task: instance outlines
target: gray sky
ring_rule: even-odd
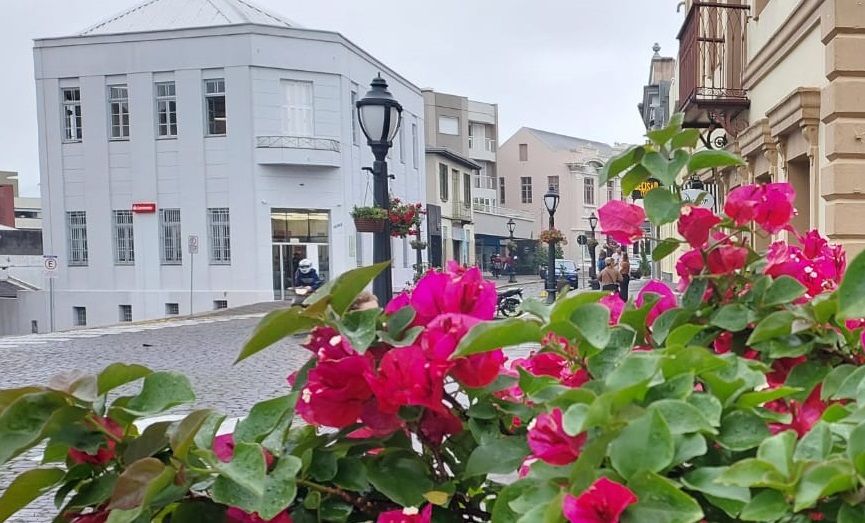
[[[684,15],[676,13],[677,0],[424,0],[252,0],[306,27],[338,31],[417,85],[499,104],[500,137],[503,141],[523,125],[609,143],[639,141],[644,131],[636,109],[647,76],[653,42],[660,42],[663,55],[673,56],[678,46],[675,37]],[[32,38],[73,34],[135,4],[141,0],[0,0],[0,99],[5,102],[0,118],[0,170],[20,171],[23,195],[38,195],[38,155],[32,56]]]

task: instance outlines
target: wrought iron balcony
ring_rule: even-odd
[[[327,138],[292,136],[257,136],[255,156],[258,164],[283,165],[295,165],[329,167],[338,167],[342,165],[342,156],[340,152],[340,144],[339,140]]]
[[[280,148],[303,149],[318,150],[340,152],[340,142],[334,139],[324,138],[293,136],[257,136],[256,148]]]

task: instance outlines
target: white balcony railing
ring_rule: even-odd
[[[487,189],[496,190],[498,186],[496,178],[488,176],[474,176],[475,183],[474,184],[475,188],[482,189]]]
[[[257,136],[256,143],[256,148],[277,148],[304,149],[340,152],[340,142],[334,139],[310,137],[286,136]]]
[[[498,216],[510,217],[528,220],[534,220],[534,216],[532,213],[525,211],[484,204],[475,202],[473,205],[473,209],[477,212],[481,212]]]
[[[490,138],[482,137],[469,136],[469,150],[480,150],[492,153],[496,151],[496,141]]]

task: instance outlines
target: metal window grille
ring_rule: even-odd
[[[76,87],[74,88],[66,88],[62,89],[63,118],[64,124],[64,141],[79,141],[83,138],[82,127],[82,114],[80,94],[80,89]]]
[[[214,309],[217,310],[222,309],[226,309],[228,308],[228,304],[227,300],[214,300],[213,305],[214,303]]]
[[[351,91],[351,102],[350,111],[351,115],[352,135],[352,142],[355,146],[359,144],[358,119],[356,104],[358,100],[358,93],[355,91]]]
[[[114,264],[118,265],[129,265],[134,264],[134,244],[133,213],[129,210],[114,210],[113,215]]]
[[[210,261],[211,264],[230,264],[231,260],[230,243],[230,220],[228,208],[212,208],[208,210],[208,222]]]
[[[156,94],[157,135],[160,137],[177,137],[177,122],[176,101],[175,82],[170,81],[168,82],[160,82],[155,84]]]
[[[417,124],[413,123],[412,126],[413,155],[413,167],[418,169],[419,161],[419,152],[418,129]]]
[[[503,206],[506,202],[505,195],[505,178],[500,176],[499,181],[499,203]]]
[[[132,305],[119,305],[119,321],[124,322],[132,322]]]
[[[75,306],[73,309],[73,322],[75,326],[86,326],[87,322],[86,313],[86,307]]]
[[[177,303],[165,303],[165,314],[168,315],[178,315],[179,313],[179,304]]]
[[[126,85],[113,85],[108,87],[108,96],[110,120],[110,135],[111,139],[125,139],[129,137],[129,120],[128,89]]]
[[[532,177],[521,177],[521,195],[522,203],[532,203],[533,198],[532,191]]]
[[[182,263],[182,251],[181,220],[180,209],[160,209],[160,233],[161,255],[161,263],[164,265],[176,265]]]
[[[207,135],[222,135],[226,134],[226,126],[227,120],[226,116],[225,93],[225,83],[224,79],[213,79],[204,81],[205,91],[205,97],[207,124]]]
[[[595,181],[593,178],[586,176],[584,179],[584,201],[586,205],[595,205]]]
[[[68,254],[68,266],[88,266],[88,261],[87,227],[86,226],[86,211],[69,211],[67,214]]]
[[[559,192],[559,176],[548,176],[548,187],[552,190],[556,192]]]

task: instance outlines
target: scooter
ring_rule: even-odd
[[[523,289],[519,288],[514,288],[498,293],[497,306],[497,311],[501,316],[508,317],[512,317],[517,316],[520,312],[520,306],[523,299]]]

